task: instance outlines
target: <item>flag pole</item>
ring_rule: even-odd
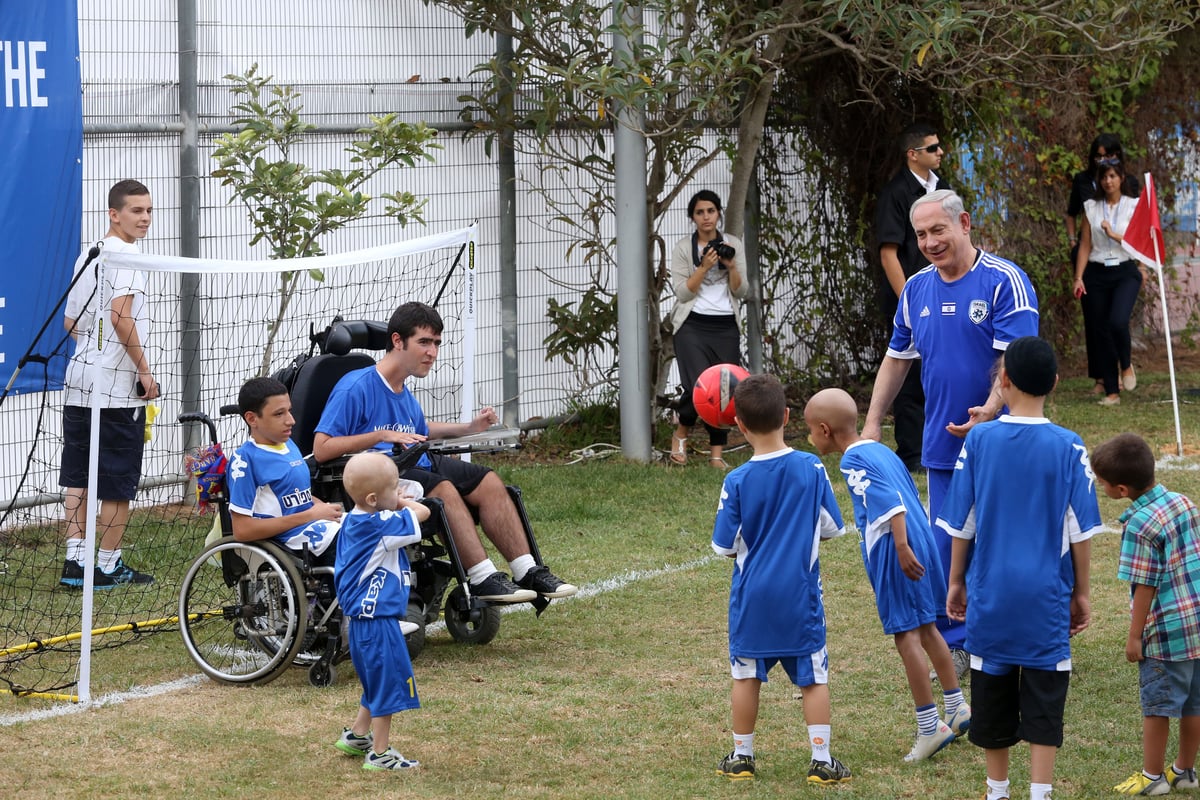
[[[1175,367],[1173,359],[1172,339],[1168,313],[1168,304],[1162,259],[1163,254],[1159,250],[1159,238],[1152,235],[1151,240],[1153,244],[1154,258],[1163,316],[1163,321],[1168,363],[1178,456],[1184,455],[1182,438],[1178,394]],[[1144,177],[1147,186],[1153,187],[1151,173],[1146,173]],[[1153,202],[1157,208],[1157,196],[1154,192]]]

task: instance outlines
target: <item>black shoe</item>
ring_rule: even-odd
[[[118,559],[115,569],[110,573],[106,573],[97,567],[94,571],[94,589],[108,589],[130,584],[139,585],[148,585],[154,583],[154,579],[151,575],[139,572],[125,565],[122,559]]]
[[[497,571],[490,575],[478,584],[471,583],[469,588],[471,595],[485,601],[497,603],[518,603],[532,601],[537,597],[537,592],[521,588],[512,582],[505,573]]]
[[[561,598],[575,595],[579,589],[575,586],[565,582],[557,577],[544,565],[538,565],[531,568],[517,583],[521,588],[531,590],[544,597],[551,598]]]
[[[83,567],[77,562],[71,559],[65,559],[63,563],[62,575],[59,582],[61,586],[69,588],[81,588],[83,584]]]
[[[811,763],[807,778],[808,783],[823,784],[831,784],[849,781],[852,776],[850,770],[837,759],[831,757],[831,763],[827,763],[813,759]]]
[[[755,775],[755,757],[751,755],[740,755],[732,752],[722,759],[716,773],[735,781],[744,780],[753,780]]]

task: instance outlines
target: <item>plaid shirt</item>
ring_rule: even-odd
[[[1187,497],[1167,490],[1159,483],[1132,503],[1118,520],[1124,525],[1117,579],[1157,588],[1143,633],[1143,656],[1167,661],[1182,661],[1200,658],[1200,512]]]

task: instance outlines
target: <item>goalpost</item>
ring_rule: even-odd
[[[233,402],[243,381],[258,374],[272,374],[311,349],[310,333],[323,331],[336,317],[386,321],[399,304],[414,299],[437,307],[445,323],[442,352],[428,377],[411,385],[430,419],[470,419],[476,409],[476,226],[342,254],[278,261],[167,257],[141,253],[100,253],[95,270],[136,269],[147,275],[148,358],[162,391],[156,423],[148,426],[142,478],[122,546],[125,562],[156,579],[148,587],[128,585],[93,592],[91,563],[86,564],[83,592],[59,586],[64,540],[58,473],[62,392],[53,390],[12,398],[0,407],[0,431],[9,440],[0,445],[0,694],[32,695],[91,702],[94,657],[111,651],[119,663],[120,646],[177,627],[178,586],[214,521],[197,513],[183,466],[186,433],[175,420],[182,411],[203,410],[215,419],[222,444],[229,452],[245,439],[245,426],[236,418],[217,419],[219,406]],[[180,285],[185,274],[200,288],[190,307],[200,316],[190,331],[181,317]],[[98,509],[94,491],[88,491],[86,551],[94,559]],[[93,408],[89,487],[106,467],[98,458],[98,408]],[[179,394],[185,383],[200,389],[186,408]],[[65,336],[48,357],[70,358]],[[180,349],[184,341],[199,343],[186,353]],[[180,663],[190,663],[179,646]],[[263,354],[272,352],[264,370]]]

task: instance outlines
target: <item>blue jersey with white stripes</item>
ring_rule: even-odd
[[[344,614],[355,619],[405,618],[411,584],[410,565],[404,547],[421,541],[420,524],[413,512],[405,507],[395,511],[385,510],[370,514],[356,509],[346,515],[338,540],[335,573],[336,593]]]
[[[910,278],[901,294],[887,355],[902,359],[921,358],[922,384],[927,398],[922,463],[928,468],[952,469],[962,441],[945,430],[946,424],[967,422],[969,408],[985,403],[990,391],[992,366],[1011,340],[1038,334],[1038,302],[1028,276],[1012,262],[980,250],[975,265],[957,281],[947,282],[932,264]]]
[[[1078,435],[1043,418],[1003,416],[998,420],[977,425],[968,433],[955,467],[948,493],[936,524],[952,536],[974,541],[973,551],[967,569],[966,649],[989,664],[1070,670],[1070,600],[1076,579],[1070,545],[1088,539],[1103,528],[1087,449]]]
[[[309,469],[296,445],[290,440],[281,445],[262,444],[249,440],[236,450],[229,464],[227,472],[231,512],[258,518],[286,517],[309,510],[313,505]],[[315,554],[322,555],[334,540],[339,528],[339,522],[332,520],[316,520],[310,523],[298,525],[272,538],[294,550],[302,550],[306,544]]]
[[[824,465],[814,455],[790,449],[759,455],[726,475],[716,516],[712,545],[717,554],[736,557],[732,580],[729,611],[730,654],[759,658],[811,655],[825,646],[825,620],[818,557],[818,541],[844,534],[842,519]]]

